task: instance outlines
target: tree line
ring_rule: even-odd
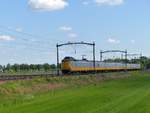
[[[0,65],[0,72],[15,72],[28,71],[32,71],[30,72],[35,71],[43,71],[47,72],[48,71],[55,70],[56,69],[56,65],[54,64],[50,64],[47,63],[43,64],[15,64],[11,65],[11,64],[4,65]]]

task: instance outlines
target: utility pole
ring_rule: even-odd
[[[100,54],[100,60],[102,63],[103,58],[103,54],[102,56],[103,52],[101,49]]]
[[[95,74],[96,68],[95,70],[96,65],[94,64],[96,64],[95,59],[95,42],[93,42],[93,62],[94,72]]]
[[[127,50],[125,50],[125,60],[126,66],[126,70],[127,72],[128,64],[128,57],[127,59],[128,55]]]
[[[59,77],[59,45],[58,44],[56,45],[57,49],[57,74]]]

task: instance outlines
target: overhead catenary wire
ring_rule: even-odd
[[[14,41],[10,41],[12,42],[8,41],[7,43],[5,40],[3,44],[3,41],[1,41],[0,46],[2,48],[1,53],[1,55],[7,53],[7,57],[11,58],[9,59],[23,58],[19,56],[21,56],[21,53],[18,54],[18,50],[20,51],[24,51],[24,54],[32,54],[32,57],[37,58],[35,59],[39,59],[40,58],[36,57],[39,53],[40,51],[40,54],[44,54],[42,55],[41,56],[45,58],[48,56],[50,57],[51,55],[49,54],[54,54],[55,52],[55,48],[53,48],[50,46],[48,45],[52,45],[47,41],[42,41],[42,42],[38,40],[34,41],[31,40],[31,38],[24,38],[21,36],[20,37],[22,38],[18,38]],[[19,37],[17,36],[19,35],[15,36],[17,35],[14,33],[12,33],[6,30],[1,30],[1,35],[2,33],[8,35],[15,37]],[[5,52],[5,51],[9,50],[7,49],[11,49],[12,52]],[[27,34],[22,33],[20,34],[24,36]],[[28,37],[32,35],[27,35],[29,36],[25,36],[27,37]],[[29,57],[27,57],[25,58],[27,59],[29,59]],[[17,32],[15,31],[14,31],[12,32]],[[24,57],[23,55],[24,59],[25,57],[25,55]],[[33,35],[32,36],[34,39]],[[3,53],[2,51],[4,51]],[[12,55],[12,53],[13,51],[13,53]]]
[[[14,29],[10,28],[0,25],[1,32],[6,32],[7,34],[10,33],[8,34],[13,33],[17,33],[17,36],[19,34],[23,36],[30,37],[31,37],[33,38],[31,39],[27,38],[25,38],[21,37],[20,40],[28,42],[33,41],[33,40],[32,39],[36,39],[36,40],[34,40],[34,43],[42,44],[47,45],[45,44],[49,45],[49,42],[61,42],[62,41],[55,39],[57,38],[52,38],[53,37],[47,36],[47,37],[51,37],[49,38],[51,40],[48,41],[49,40],[44,41],[46,40],[37,40],[38,39],[41,38],[39,39],[43,38],[41,39],[45,38],[44,39],[46,38],[46,36],[42,36],[37,35],[25,32],[21,31],[18,31]],[[50,43],[53,44],[55,43]]]
[[[41,48],[46,48],[44,49],[49,48],[50,48],[49,44],[50,46],[50,43],[48,41],[46,42],[43,41],[43,42],[36,40],[34,41],[27,38],[23,38],[21,37],[22,38],[18,38],[10,44],[11,43],[4,43],[6,44],[2,46],[6,46],[8,44],[10,45],[6,47],[8,47],[14,45],[12,44],[17,44],[14,46],[18,45],[16,46],[25,46],[29,47],[27,48],[32,47],[31,49],[35,48],[33,47],[34,45],[36,49],[37,47],[37,46]],[[5,33],[11,36],[15,37],[15,35],[10,33],[6,31],[5,32]],[[51,48],[52,50],[55,49],[51,47]],[[0,32],[4,32],[2,31],[0,31]],[[20,40],[22,41],[19,41]]]
[[[16,37],[16,40],[11,42],[10,44],[10,42],[0,45],[0,47],[7,47],[9,49],[15,49],[14,53],[15,52],[20,50],[21,52],[22,50],[27,52],[31,52],[33,54],[40,54],[37,52],[40,52],[42,54],[49,53],[54,55],[56,51],[55,43],[53,42],[62,42],[56,39],[51,38],[50,37],[48,42],[48,40],[41,40],[42,37],[42,39],[44,38],[48,39],[44,36],[40,36],[33,34],[21,31],[18,31],[12,28],[10,28],[0,25],[0,31],[3,33]],[[76,55],[78,51],[79,53],[81,52],[77,50],[81,48],[74,47],[72,48],[74,51],[75,55]],[[66,48],[63,48],[62,50],[66,56],[67,52],[68,54],[72,54],[74,53],[68,53],[68,52]],[[92,52],[90,51],[91,52],[87,51],[83,51],[80,53],[86,53],[86,55]],[[11,56],[11,53],[10,54]]]

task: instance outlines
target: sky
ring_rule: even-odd
[[[150,1],[148,0],[1,0],[0,7],[0,64],[4,65],[8,63],[14,64],[15,63],[32,63],[36,64],[43,63],[56,63],[56,44],[59,44],[69,42],[81,42],[81,41],[93,43],[94,41],[96,44],[96,59],[99,60],[99,54],[100,50],[128,50],[129,53],[141,53],[146,56],[150,56],[150,30]],[[92,59],[92,48],[88,46],[74,45],[72,46],[67,46],[60,48],[60,60],[66,56],[72,56],[77,58],[81,58],[84,54],[88,59]]]

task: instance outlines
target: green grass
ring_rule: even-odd
[[[78,78],[78,80],[76,78],[72,79],[73,78],[65,79],[60,78],[58,79],[54,79],[55,83],[59,83],[60,82],[65,83],[69,86],[67,87],[54,90],[50,90],[45,92],[39,92],[34,93],[34,92],[19,94],[13,92],[14,95],[4,95],[4,93],[1,94],[0,99],[0,113],[150,113],[150,73],[148,72],[139,72],[135,73],[132,73],[133,76],[129,77],[130,78],[111,80],[101,81],[96,81],[93,77],[93,82],[87,82],[91,78]],[[12,83],[2,84],[3,88],[15,90],[18,87],[30,87],[25,83],[27,82],[21,82],[13,84],[14,83],[10,82]],[[33,82],[35,83],[30,83],[31,87],[33,84],[46,83],[51,82],[54,80],[49,80],[45,82],[45,81],[41,80],[37,81],[37,80]],[[82,79],[82,82],[85,81],[89,84],[81,84],[81,85],[73,82],[73,81],[77,81],[79,80]],[[3,97],[8,97],[6,98]]]

